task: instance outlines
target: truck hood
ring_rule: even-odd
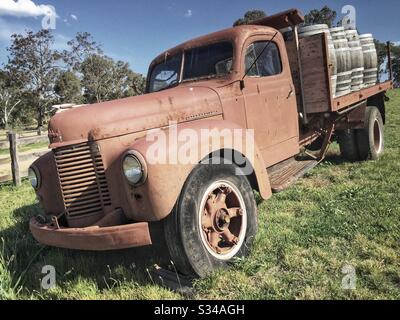
[[[213,89],[201,86],[178,87],[159,92],[117,100],[84,106],[57,113],[49,122],[49,136],[52,148],[93,140],[105,139],[167,126],[172,122],[180,123],[214,116],[222,114],[222,108],[219,96]]]

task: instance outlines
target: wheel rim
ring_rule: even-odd
[[[218,181],[210,185],[203,196],[198,214],[198,218],[201,237],[204,246],[211,255],[220,260],[228,260],[237,254],[243,244],[245,237],[247,225],[247,214],[243,198],[238,189],[231,183],[227,181]]]
[[[378,154],[381,153],[383,145],[382,133],[380,124],[378,120],[379,119],[375,119],[373,129],[374,143],[374,147],[376,151]]]

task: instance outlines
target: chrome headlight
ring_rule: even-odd
[[[135,152],[134,153],[133,151],[126,154],[123,160],[123,171],[125,176],[129,183],[133,185],[137,185],[143,183],[146,177],[146,172],[144,166],[144,162],[141,156]]]
[[[32,187],[36,190],[39,188],[40,184],[40,176],[39,172],[36,168],[32,167],[30,167],[28,171],[28,177]]]

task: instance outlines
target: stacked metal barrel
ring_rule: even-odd
[[[338,77],[338,81],[336,95],[339,96],[352,92],[358,91],[363,88],[372,86],[376,84],[378,79],[378,66],[377,53],[372,34],[358,35],[357,30],[346,30],[342,27],[330,28],[330,30],[335,46],[337,59]],[[349,74],[351,74],[350,79]]]
[[[343,27],[338,27],[334,28],[331,28],[330,31],[334,44],[336,50],[337,66],[337,83],[336,96],[341,96],[347,94],[351,92],[351,86],[352,78],[351,80],[352,72],[352,68],[351,55],[349,46],[345,31]]]
[[[334,96],[339,97],[359,90],[365,87],[373,86],[377,83],[378,67],[377,54],[372,34],[358,35],[357,30],[347,30],[343,27],[330,28],[324,24],[304,26],[299,28],[299,38],[309,37],[316,34],[327,33],[329,52],[329,63],[332,67],[331,72],[331,90]]]
[[[360,42],[359,37],[357,30],[346,30],[345,32],[349,47],[351,58],[352,75],[351,76],[351,91],[353,92],[362,89],[364,81],[364,60],[362,47]]]
[[[364,86],[367,87],[375,85],[377,82],[378,68],[378,64],[377,53],[372,34],[364,34],[359,36],[360,42],[362,47],[364,63]]]

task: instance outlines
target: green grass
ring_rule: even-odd
[[[259,204],[260,230],[249,258],[237,261],[230,269],[218,271],[208,277],[195,283],[195,298],[222,299],[400,299],[400,206],[399,194],[400,186],[400,90],[390,92],[391,101],[387,104],[386,153],[379,162],[351,163],[343,162],[337,154],[337,147],[333,148],[327,160],[314,170],[307,178],[300,181],[293,187]],[[155,285],[147,270],[156,263],[163,264],[168,263],[168,258],[160,254],[160,244],[152,247],[101,253],[90,253],[43,247],[34,241],[28,230],[28,221],[30,217],[40,212],[28,183],[24,182],[20,190],[8,185],[0,187],[0,237],[5,240],[0,250],[0,297],[7,299],[27,298],[32,299],[183,299],[181,295]],[[57,287],[49,290],[40,289],[41,267],[46,264],[55,265],[57,272]],[[357,281],[355,290],[341,289],[342,267],[350,263],[356,269]]]

